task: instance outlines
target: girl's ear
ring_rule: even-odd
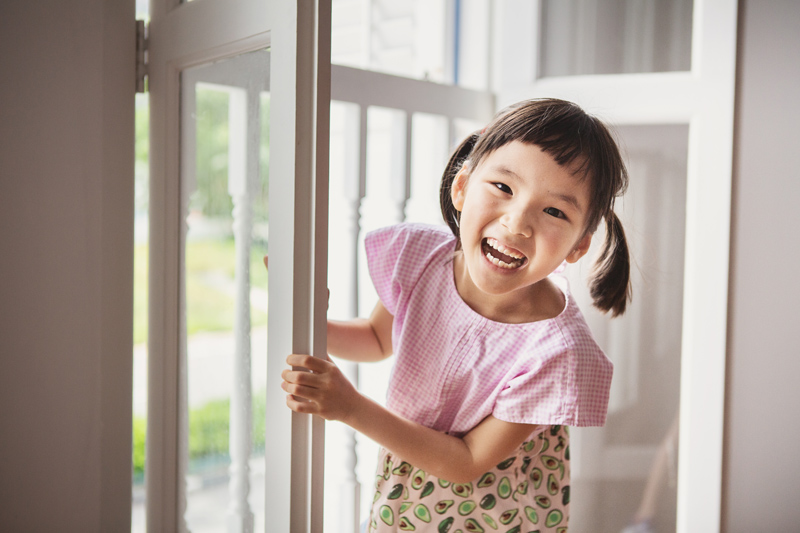
[[[457,211],[462,211],[465,197],[467,183],[469,175],[466,164],[465,163],[454,178],[452,183],[450,192],[453,205]]]
[[[565,258],[568,263],[574,263],[576,262],[587,253],[591,244],[592,234],[593,233],[587,232],[584,236],[579,242],[573,251]]]

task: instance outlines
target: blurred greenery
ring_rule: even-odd
[[[137,92],[135,102],[135,209],[136,213],[147,213],[149,204],[149,95]]]
[[[190,201],[190,210],[202,212],[206,217],[230,217],[233,209],[232,201],[228,191],[228,149],[229,129],[228,125],[229,97],[226,92],[203,87],[199,87],[196,92],[197,104],[195,113],[196,119],[196,173],[197,187]],[[258,190],[253,202],[254,218],[267,220],[269,152],[269,96],[264,94],[260,100],[261,143],[259,172],[260,176]]]
[[[230,217],[233,208],[231,198],[228,192],[227,176],[228,172],[228,112],[229,98],[227,93],[221,91],[198,89],[196,93],[197,103],[195,112],[196,122],[196,190],[190,199],[190,210],[198,211],[209,217]]]
[[[197,93],[197,159],[196,168],[197,188],[190,200],[190,208],[195,216],[208,220],[232,220],[232,202],[227,190],[228,160],[228,93],[198,86]],[[234,299],[208,283],[208,279],[219,279],[219,273],[233,280],[235,267],[234,244],[231,236],[218,240],[188,240],[186,247],[187,329],[189,335],[202,331],[223,331],[233,329]],[[149,172],[149,107],[147,95],[136,95],[136,212],[145,214],[148,208]],[[148,250],[146,242],[135,246],[134,269],[134,344],[142,343],[147,341],[148,277]],[[268,221],[269,115],[269,94],[261,94],[261,114],[260,187],[252,203],[254,221]],[[252,286],[266,289],[266,274],[261,259],[266,253],[265,236],[254,235],[250,271]],[[265,324],[267,316],[262,311],[251,310],[253,325]]]
[[[222,291],[207,280],[214,276],[221,276],[233,283],[235,268],[234,239],[189,241],[186,248],[187,330],[189,335],[205,331],[229,331],[233,329],[234,295]],[[148,250],[147,243],[136,245],[134,264],[134,344],[146,342],[148,331],[148,296],[147,291],[148,261]],[[267,252],[263,244],[254,243],[251,250],[250,271],[251,287],[267,290],[267,272],[263,265],[263,257]],[[251,322],[253,327],[267,324],[267,315],[264,311],[251,307]]]
[[[193,467],[209,463],[216,464],[229,462],[229,448],[230,404],[229,398],[210,401],[199,407],[190,410],[189,419],[189,457]],[[265,450],[265,441],[266,392],[262,390],[255,393],[252,398],[252,451],[257,454]],[[146,417],[135,416],[133,420],[133,462],[135,482],[143,482],[145,459]]]
[[[146,417],[134,416],[133,421],[133,466],[134,482],[143,482],[145,459],[146,424]]]
[[[229,331],[233,329],[234,299],[232,291],[235,273],[235,243],[229,231],[223,236],[188,239],[185,250],[186,261],[187,333],[191,335],[203,331]],[[204,220],[221,221],[231,224],[233,204],[227,189],[228,167],[228,94],[221,90],[199,86],[196,92],[196,189],[188,203],[193,216]],[[193,460],[227,454],[229,400],[217,400],[190,411],[190,453]],[[137,94],[135,102],[135,208],[137,217],[146,217],[149,207],[149,94]],[[134,344],[148,341],[148,243],[137,241],[134,253]],[[264,92],[261,97],[260,183],[252,202],[254,220],[262,226],[268,219],[269,121],[270,96]],[[250,259],[250,277],[252,287],[267,290],[267,276],[262,260],[267,251],[266,234],[255,234]],[[141,482],[144,473],[146,421],[145,417],[133,416],[133,448],[134,480]],[[254,449],[264,450],[266,396],[263,391],[253,398],[253,423]],[[266,325],[267,315],[263,310],[251,308],[252,327]]]

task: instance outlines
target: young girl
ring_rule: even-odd
[[[293,353],[286,361],[295,369],[282,372],[289,408],[344,422],[382,445],[368,531],[566,531],[570,496],[568,426],[601,426],[604,422],[613,367],[593,338],[559,271],[565,261],[573,264],[585,254],[601,218],[606,222],[606,238],[593,273],[591,292],[597,308],[620,315],[630,298],[628,253],[621,225],[611,208],[627,184],[626,171],[615,142],[601,122],[567,101],[532,99],[503,110],[480,134],[473,134],[457,148],[444,173],[441,186],[441,210],[450,229],[407,223],[375,231],[365,238],[370,273],[380,299],[369,319],[328,323],[328,353],[354,361],[377,361],[396,354],[385,408],[360,394],[332,362]]]

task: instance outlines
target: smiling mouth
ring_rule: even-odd
[[[520,267],[526,263],[527,259],[524,255],[517,251],[506,247],[495,239],[491,238],[487,238],[482,240],[482,251],[486,258],[496,266],[507,269],[515,269]]]

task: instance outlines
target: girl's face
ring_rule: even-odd
[[[533,295],[534,286],[555,270],[563,261],[574,262],[584,255],[589,247],[592,235],[585,230],[589,204],[589,180],[579,180],[536,145],[515,141],[499,148],[490,154],[474,169],[463,168],[453,182],[451,195],[455,208],[460,211],[460,234],[463,253],[462,272],[456,272],[467,284],[469,290],[478,290],[478,295],[516,298]]]

